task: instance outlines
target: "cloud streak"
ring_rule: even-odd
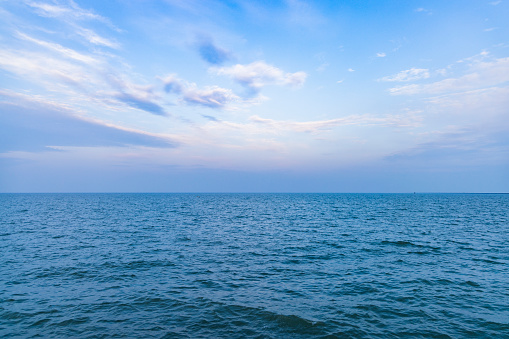
[[[125,93],[121,93],[114,96],[116,98],[120,101],[132,107],[157,115],[165,116],[168,115],[163,108],[159,105],[147,99],[135,96],[136,95]]]
[[[84,9],[80,7],[73,1],[69,0],[67,6],[35,1],[24,1],[28,6],[33,8],[38,15],[51,18],[56,18],[65,21],[69,23],[74,23],[75,21],[90,20],[100,21],[108,25],[117,30],[118,30],[108,19],[91,11]]]
[[[281,121],[253,116],[249,118],[250,121],[256,124],[265,126],[271,129],[278,130],[287,130],[295,132],[316,133],[320,131],[329,130],[339,126],[358,125],[378,125],[385,126],[408,127],[419,127],[421,119],[417,116],[412,114],[408,115],[389,115],[382,117],[377,117],[369,115],[353,115],[342,118],[323,120],[302,122],[288,121]]]

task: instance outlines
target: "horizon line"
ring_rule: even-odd
[[[0,194],[509,194],[509,192],[445,192],[433,191],[425,192],[427,191],[420,192],[416,191],[402,192],[289,192],[285,191],[267,192],[251,192],[247,191],[243,192],[216,192],[212,191],[208,192],[192,191],[159,192],[116,192],[112,191],[98,192],[86,192],[70,191],[68,192],[0,192]]]

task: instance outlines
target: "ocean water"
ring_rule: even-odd
[[[403,337],[458,338],[509,338],[509,195],[471,194],[0,194],[0,337],[5,338],[313,338],[392,338]]]

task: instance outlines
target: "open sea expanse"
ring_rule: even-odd
[[[505,194],[0,194],[0,338],[387,338],[408,337],[453,338],[509,338],[509,195]]]

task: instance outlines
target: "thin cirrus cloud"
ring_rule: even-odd
[[[67,48],[59,44],[45,41],[31,37],[24,33],[20,32],[16,32],[18,37],[23,40],[31,42],[44,48],[51,51],[58,53],[60,56],[87,64],[89,65],[98,63],[98,60],[91,56],[81,53],[69,48]]]
[[[285,85],[293,87],[298,87],[303,85],[307,77],[306,73],[302,71],[291,73],[286,73],[282,70],[274,66],[268,64],[263,61],[258,61],[245,65],[239,64],[229,67],[225,67],[214,69],[215,72],[219,75],[224,75],[228,76],[247,89],[252,93],[257,94],[264,86],[271,85]]]
[[[26,4],[40,16],[50,18],[56,19],[73,28],[78,36],[80,36],[88,42],[94,45],[107,47],[115,49],[120,48],[120,44],[114,40],[103,37],[98,34],[92,29],[81,26],[80,23],[84,21],[98,21],[103,23],[118,32],[121,31],[106,18],[78,6],[74,1],[70,0],[67,6],[62,4],[53,4],[31,1],[27,1]]]
[[[44,17],[56,18],[71,24],[75,23],[76,21],[89,20],[93,20],[102,22],[118,31],[119,29],[112,24],[108,19],[91,11],[80,8],[73,0],[69,0],[67,6],[62,4],[55,4],[33,1],[24,1],[28,6],[34,9],[37,14]]]
[[[179,95],[179,100],[180,100],[188,104],[193,104],[216,109],[225,108],[227,105],[240,99],[237,95],[234,94],[232,90],[219,87],[220,86],[207,86],[201,89],[197,87],[197,85],[193,83],[188,83],[178,78],[174,75],[169,75],[163,79],[164,89],[167,93],[173,93]]]
[[[405,70],[398,73],[394,75],[385,77],[380,79],[380,81],[393,82],[403,82],[414,81],[422,79],[426,79],[430,77],[430,74],[428,69],[424,69],[413,68],[406,70]]]
[[[410,113],[411,114],[395,115],[389,115],[382,117],[377,117],[369,115],[353,115],[341,118],[326,120],[300,122],[292,121],[279,121],[272,119],[262,118],[258,116],[253,116],[248,119],[255,124],[266,126],[267,128],[279,131],[282,130],[287,130],[295,132],[299,132],[316,133],[320,131],[329,130],[339,126],[358,125],[375,125],[386,126],[409,127],[419,127],[422,119],[417,115]]]
[[[90,29],[82,28],[78,28],[77,30],[77,34],[81,36],[86,40],[92,44],[96,45],[103,46],[115,49],[119,49],[120,48],[120,44],[119,43],[106,38],[99,35],[97,33]]]

